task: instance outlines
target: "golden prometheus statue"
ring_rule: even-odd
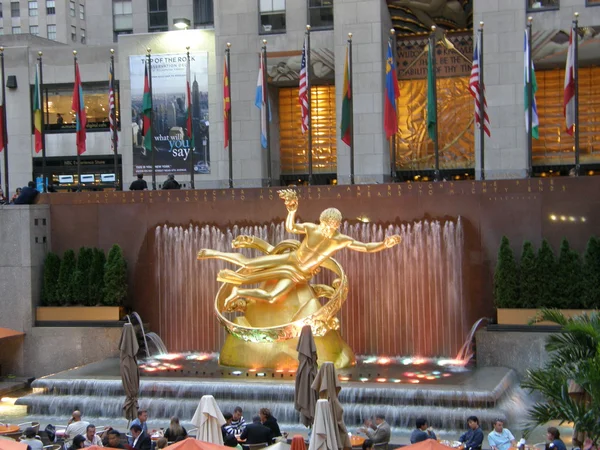
[[[367,253],[377,252],[397,245],[402,239],[397,235],[386,237],[382,243],[363,243],[338,232],[342,219],[340,211],[334,208],[328,208],[321,213],[319,224],[309,223],[295,223],[299,200],[294,190],[279,190],[279,195],[285,202],[288,213],[285,223],[286,230],[291,233],[305,235],[303,241],[285,240],[273,246],[258,237],[242,235],[233,240],[233,248],[252,248],[264,254],[253,258],[239,253],[228,253],[203,248],[198,254],[198,259],[217,258],[239,266],[238,270],[225,269],[219,272],[217,280],[223,283],[216,296],[215,308],[218,319],[229,333],[220,354],[220,364],[233,367],[287,369],[297,366],[297,340],[304,325],[311,325],[320,361],[332,361],[338,369],[356,364],[354,354],[338,333],[339,321],[335,316],[347,298],[348,282],[342,267],[331,257],[336,251],[346,248]],[[322,267],[335,273],[335,280],[330,284],[309,284],[312,278]],[[244,313],[230,320],[224,314],[233,312]],[[321,304],[320,298],[328,299],[325,304]]]

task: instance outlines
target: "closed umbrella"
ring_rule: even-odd
[[[196,439],[214,444],[223,445],[223,440],[221,428],[226,422],[221,411],[212,395],[204,395],[201,399],[198,407],[192,419],[192,424],[198,428]]]
[[[126,397],[123,407],[124,415],[130,422],[137,417],[139,389],[140,379],[136,356],[139,348],[133,324],[127,323],[123,327],[119,346],[120,352],[120,371],[122,382]]]
[[[337,427],[333,418],[331,408],[328,400],[324,399],[319,399],[316,404],[315,415],[313,427],[308,450],[337,450],[341,448],[337,434]]]
[[[317,351],[310,325],[306,325],[302,329],[297,347],[299,364],[295,381],[295,409],[300,412],[300,419],[302,424],[307,427],[312,425],[314,418],[314,414],[317,397],[317,392],[311,387],[317,373]]]
[[[304,437],[300,435],[296,435],[292,437],[291,450],[306,450],[306,446],[305,444]]]
[[[338,380],[333,362],[324,362],[318,372],[312,385],[312,389],[318,393],[320,399],[328,399],[331,411],[331,415],[336,426],[336,440],[339,449],[347,448],[351,448],[351,444],[343,418],[343,409],[339,401],[338,396],[341,387]]]

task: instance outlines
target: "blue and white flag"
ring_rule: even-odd
[[[266,101],[267,96],[266,87],[264,83],[264,58],[261,56],[255,99],[255,106],[260,109],[261,113],[260,119],[261,125],[261,146],[266,149],[267,147],[267,130],[268,122],[271,119],[270,114],[270,108],[267,108]],[[270,117],[267,118],[267,113]]]

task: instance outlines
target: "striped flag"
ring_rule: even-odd
[[[41,98],[41,91],[39,83],[39,72],[40,68],[39,63],[36,66],[35,81],[33,105],[34,119],[35,150],[36,154],[42,151],[43,144],[42,139],[42,114],[41,107],[42,103]]]
[[[352,144],[353,123],[352,110],[352,77],[349,56],[350,49],[348,44],[346,51],[346,56],[344,70],[343,95],[341,129],[341,140],[349,146]]]
[[[307,37],[304,43],[302,54],[301,65],[299,77],[299,101],[301,108],[301,129],[303,134],[309,130],[309,115],[308,92],[308,84],[307,61]]]
[[[3,151],[7,143],[7,135],[5,127],[5,116],[6,112],[5,101],[3,94],[3,90],[0,86],[0,152]],[[0,79],[4,84],[4,73],[0,73]]]
[[[187,138],[190,151],[193,152],[195,147],[193,129],[193,112],[191,90],[191,57],[187,57],[186,74],[186,115],[187,113],[186,122],[186,138]]]
[[[485,87],[482,85],[483,99],[480,98],[480,85],[481,81],[480,76],[480,71],[484,69],[480,65],[481,60],[480,45],[481,34],[479,32],[475,42],[473,60],[469,86],[469,90],[475,101],[475,119],[477,124],[481,127],[481,119],[480,115],[481,107],[481,101],[483,101],[483,117],[484,115],[483,126],[484,131],[490,138],[490,124],[487,112],[487,103],[485,95]]]
[[[264,58],[261,53],[259,71],[256,90],[255,102],[255,106],[261,110],[261,146],[266,149],[268,145],[267,138],[267,132],[268,120],[270,117],[270,110],[268,119],[267,115],[267,110],[268,110],[266,102],[267,94],[263,76],[264,70]]]
[[[229,74],[229,68],[227,62],[227,58],[225,55],[224,62],[223,89],[224,116],[224,146],[225,148],[229,146],[229,116],[231,113],[231,99],[230,95]]]
[[[152,151],[153,149],[151,136],[152,138],[152,96],[150,88],[149,72],[148,67],[148,60],[145,63],[144,86],[142,106],[143,124],[144,148],[148,151]]]
[[[524,61],[524,70],[525,74],[524,78],[525,84],[525,113],[526,131],[529,132],[529,108],[532,104],[532,137],[539,140],[539,120],[535,95],[537,91],[537,84],[533,62],[531,58],[531,50],[529,47],[528,31],[525,30]],[[531,82],[532,88],[532,99],[529,99],[528,84]]]
[[[563,113],[566,120],[566,132],[572,136],[574,132],[575,124],[575,76],[574,71],[575,65],[574,38],[573,29],[571,29],[569,41],[568,51],[566,65],[564,85],[564,106]]]
[[[109,116],[109,127],[111,139],[111,145],[113,152],[118,143],[118,135],[116,132],[116,110],[115,101],[114,78],[114,64],[111,64],[109,71],[109,92],[108,96]]]
[[[75,111],[76,125],[76,132],[77,154],[80,155],[86,152],[86,127],[87,121],[84,101],[81,81],[78,63],[75,60],[75,81],[73,93],[72,110]]]

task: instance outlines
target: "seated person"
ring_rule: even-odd
[[[82,415],[80,411],[76,410],[72,412],[72,416],[65,431],[65,438],[68,442],[76,436],[81,434],[82,438],[86,433],[87,427],[90,423],[82,420]]]
[[[365,420],[365,427],[360,428],[360,431],[367,435],[368,438],[372,441],[374,445],[377,444],[387,443],[390,441],[391,433],[391,429],[389,424],[385,420],[385,416],[382,414],[376,414],[374,423],[369,419]]]
[[[271,411],[267,408],[261,408],[259,412],[259,416],[262,424],[267,427],[271,430],[271,439],[282,436],[277,420],[273,415],[272,417]]]
[[[372,450],[374,445],[373,441],[371,439],[367,439],[363,442],[362,446],[362,450]]]
[[[77,435],[73,437],[72,444],[68,449],[69,450],[76,450],[83,449],[84,447],[85,437],[81,435]]]
[[[503,428],[503,419],[497,419],[494,423],[494,429],[488,436],[488,444],[492,450],[509,450],[511,446],[516,448],[517,442],[510,430]]]
[[[124,447],[121,442],[121,434],[118,430],[111,429],[107,434],[107,442],[102,444],[106,447],[108,447],[118,449],[124,449]]]
[[[36,432],[33,427],[29,427],[25,429],[24,434],[25,438],[20,440],[20,442],[29,446],[33,450],[43,450],[43,445],[42,441],[36,438]]]
[[[28,205],[34,203],[36,198],[39,194],[39,191],[37,191],[35,183],[33,181],[29,181],[28,186],[22,188],[20,193],[16,199],[14,199],[14,204]]]
[[[230,423],[229,428],[234,435],[238,435],[242,433],[242,432],[246,426],[246,422],[243,416],[243,409],[239,406],[235,406],[232,416],[232,420]]]
[[[428,429],[428,424],[427,419],[423,418],[418,418],[416,421],[416,427],[411,434],[410,439],[411,444],[413,444],[424,441],[428,439],[432,439],[436,440],[437,438],[434,432],[430,429]]]
[[[96,430],[95,425],[91,424],[86,427],[86,432],[84,444],[84,447],[89,447],[93,446],[93,445],[102,447],[103,445],[102,441],[100,437],[96,435]]]
[[[560,434],[559,430],[555,427],[549,427],[547,430],[547,439],[549,442],[546,448],[549,450],[567,450],[566,446],[560,438]]]
[[[225,446],[234,447],[238,446],[238,442],[235,436],[234,430],[231,428],[231,424],[233,416],[231,413],[227,412],[222,415],[226,421],[226,422],[221,428],[223,440]]]
[[[134,424],[130,426],[130,433],[133,439],[132,446],[135,450],[151,450],[152,445],[151,438],[147,433],[143,431],[142,426],[134,423]]]
[[[168,446],[168,442],[167,438],[163,437],[160,437],[156,442],[156,448],[157,450],[161,450],[167,447]]]
[[[483,432],[480,428],[478,418],[475,416],[470,416],[467,420],[468,429],[465,433],[460,436],[459,440],[462,444],[462,448],[465,450],[481,450],[484,437]]]
[[[179,418],[174,415],[171,419],[169,427],[165,432],[164,435],[168,442],[172,442],[176,441],[178,437],[187,437],[187,432],[185,428],[180,425]]]
[[[238,440],[247,444],[251,444],[270,443],[272,438],[272,434],[271,429],[261,423],[261,420],[259,416],[254,416],[251,424],[247,424]]]

